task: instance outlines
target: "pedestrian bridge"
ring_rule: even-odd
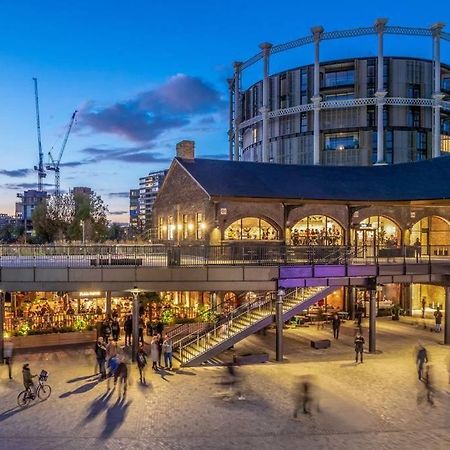
[[[448,247],[428,248],[425,255],[415,255],[409,247],[360,249],[348,246],[314,246],[248,245],[211,246],[126,245],[44,246],[0,246],[0,289],[7,291],[66,291],[89,290],[122,291],[134,286],[151,291],[182,290],[223,291],[232,290],[270,291],[282,287],[366,285],[370,278],[376,277],[378,283],[433,283],[445,285],[450,281],[450,253]]]

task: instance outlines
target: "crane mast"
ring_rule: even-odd
[[[36,118],[37,132],[38,145],[39,159],[38,165],[33,167],[38,173],[38,191],[43,191],[43,180],[46,176],[46,171],[45,173],[43,158],[44,160],[41,139],[40,119],[39,108],[38,86],[37,82],[37,78],[33,78],[34,85],[35,99]]]

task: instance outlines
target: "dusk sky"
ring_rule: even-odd
[[[66,127],[73,111],[78,108],[79,114],[63,158],[61,169],[61,189],[66,190],[75,186],[89,186],[102,196],[109,207],[111,221],[128,222],[128,190],[138,187],[138,179],[149,172],[168,167],[175,153],[175,143],[183,139],[196,140],[196,156],[226,158],[228,154],[227,129],[227,78],[231,76],[233,60],[246,60],[258,51],[258,44],[264,41],[280,43],[310,34],[311,26],[322,25],[328,31],[372,25],[377,17],[388,17],[391,25],[427,27],[436,22],[446,22],[450,31],[450,9],[446,0],[435,0],[429,3],[413,0],[364,2],[358,1],[285,2],[229,0],[187,1],[134,0],[127,2],[97,0],[69,2],[0,0],[0,112],[1,158],[0,177],[0,212],[13,214],[17,192],[36,187],[37,175],[32,169],[38,159],[32,76],[39,80],[42,137],[45,159],[49,150],[58,153]],[[343,57],[376,55],[376,37],[324,43],[321,58],[327,60]],[[387,55],[431,57],[431,40],[387,36],[385,46]],[[271,67],[272,72],[312,62],[313,47],[304,47],[274,58]],[[262,68],[258,64],[244,79],[244,87],[259,79]],[[442,60],[450,64],[450,44],[442,42]],[[49,192],[53,189],[53,172],[46,177]]]

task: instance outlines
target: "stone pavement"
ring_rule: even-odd
[[[108,391],[106,382],[99,383],[93,376],[94,360],[91,350],[63,350],[38,354],[18,356],[15,363],[15,381],[6,381],[6,367],[0,366],[0,450],[29,449],[67,450],[88,448],[111,449],[284,449],[450,449],[450,402],[447,367],[450,350],[439,343],[442,336],[405,324],[379,319],[378,330],[380,354],[366,355],[364,364],[355,365],[353,361],[353,325],[348,321],[343,328],[341,338],[326,350],[313,350],[309,345],[309,338],[330,337],[330,329],[300,328],[286,330],[285,352],[288,358],[286,362],[241,367],[237,369],[246,400],[238,400],[223,383],[228,380],[223,367],[206,367],[156,374],[147,369],[147,386],[140,385],[133,366],[126,398],[118,395],[118,389]],[[29,360],[33,370],[48,369],[53,390],[50,400],[22,409],[16,408],[16,397],[22,386],[19,377],[21,365],[25,360]],[[435,407],[429,406],[423,397],[424,387],[417,379],[413,357],[414,347],[418,339],[422,340],[429,351],[434,373],[436,390]],[[310,416],[301,414],[294,421],[293,413],[300,377],[309,375],[316,388],[314,398],[320,406],[320,412],[314,407]],[[271,330],[266,336],[254,335],[236,347],[235,351],[242,352],[273,348],[274,334]],[[230,358],[230,351],[222,357]]]

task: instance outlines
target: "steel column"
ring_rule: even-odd
[[[234,160],[238,161],[240,157],[240,134],[239,125],[241,120],[240,105],[240,91],[241,69],[242,62],[234,62]]]
[[[376,353],[376,291],[375,289],[370,291],[370,306],[369,327],[369,353]]]
[[[270,52],[273,44],[267,43],[261,43],[259,47],[262,49],[263,55],[263,105],[260,109],[262,116],[262,146],[261,150],[262,162],[269,162],[269,120],[268,115],[269,109],[269,66]]]
[[[312,101],[314,105],[313,137],[313,165],[320,165],[320,99],[321,101],[320,92],[320,44],[321,36],[324,30],[320,25],[311,29],[313,34],[315,51],[314,66],[314,84]]]
[[[279,289],[277,293],[276,310],[276,362],[283,362],[283,324],[284,326],[283,317],[283,298],[285,294],[285,290]]]
[[[135,291],[132,291],[133,298],[132,319],[132,361],[135,362],[137,353],[139,348],[138,339],[139,341],[139,292]]]
[[[433,121],[432,132],[433,136],[432,157],[439,157],[441,153],[441,132],[440,103],[444,97],[441,93],[441,74],[440,51],[440,42],[441,32],[444,26],[444,23],[436,23],[431,27],[433,42],[433,54],[434,82],[433,97],[434,101],[433,110]]]
[[[379,18],[375,23],[375,28],[378,35],[378,46],[377,69],[377,91],[375,95],[377,99],[377,164],[385,164],[384,151],[384,131],[383,114],[386,92],[384,89],[383,76],[384,63],[383,52],[383,36],[387,20],[384,18]]]
[[[112,312],[111,301],[111,291],[107,291],[106,294],[106,315],[109,316],[110,316]]]
[[[234,135],[235,131],[233,125],[233,109],[232,105],[234,105],[234,90],[233,92],[234,86],[234,80],[235,79],[231,78],[226,81],[228,81],[229,91],[229,129],[228,133],[229,143],[229,160],[233,160]]]

